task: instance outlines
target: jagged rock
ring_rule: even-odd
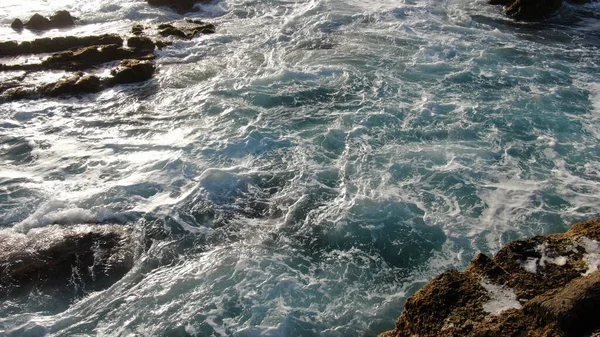
[[[134,59],[128,59],[120,62],[119,66],[111,70],[111,74],[114,78],[113,77],[112,83],[117,84],[125,84],[145,81],[152,78],[155,70],[155,66],[149,61],[138,60]]]
[[[155,43],[150,39],[146,37],[138,36],[132,36],[134,37],[130,37],[127,41],[127,46],[131,48],[137,49],[141,51],[142,50],[146,51],[151,52],[153,51],[155,47]]]
[[[82,73],[78,73],[73,76],[46,85],[42,87],[41,92],[43,94],[53,97],[65,94],[71,94],[94,93],[100,91],[101,87],[101,81],[99,77],[92,75],[85,75]]]
[[[463,273],[451,269],[441,274],[408,299],[394,330],[384,333],[381,337],[436,336],[581,336],[600,330],[600,322],[596,318],[600,313],[600,272],[597,264],[600,259],[600,218],[574,225],[567,233],[533,237],[529,239],[511,242],[499,251],[493,259],[481,254],[477,255]]]
[[[22,21],[21,20],[17,18],[11,24],[11,28],[14,30],[18,31],[22,30],[24,26]]]
[[[59,11],[58,11],[50,17],[50,23],[52,28],[63,28],[72,26],[75,24],[73,18],[69,12],[65,10],[61,10]]]
[[[40,30],[47,30],[51,28],[50,20],[48,18],[44,17],[39,14],[35,13],[29,20],[29,21],[24,24],[25,27],[29,29]]]
[[[0,290],[0,298],[8,298],[29,292],[34,288],[38,291],[58,291],[58,289],[86,288],[90,291],[105,289],[128,272],[133,265],[135,246],[132,237],[132,228],[128,226],[108,225],[81,225],[68,227],[56,225],[32,230],[26,234],[18,233],[11,230],[4,230],[0,232]]]
[[[24,41],[18,44],[16,41],[0,42],[0,56],[11,56],[27,54],[49,53],[62,51],[79,47],[84,47],[96,45],[105,45],[114,44],[120,46],[123,44],[123,40],[120,36],[112,34],[103,34],[105,35],[77,37],[72,36],[49,38],[43,38],[30,41]]]

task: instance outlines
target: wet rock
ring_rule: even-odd
[[[207,24],[200,21],[181,21],[158,25],[158,32],[161,36],[165,37],[174,36],[185,39],[189,39],[193,38],[198,35],[203,34],[210,34],[215,33],[215,26],[211,24]]]
[[[51,28],[50,20],[48,18],[44,17],[39,14],[35,13],[29,20],[29,21],[24,24],[25,27],[29,29],[40,30],[47,30]]]
[[[144,28],[142,25],[137,24],[132,27],[131,32],[132,34],[138,36],[142,34],[143,34]]]
[[[105,45],[114,44],[120,46],[123,44],[123,40],[120,36],[112,34],[103,34],[105,35],[77,37],[72,36],[49,38],[43,38],[30,41],[24,41],[18,44],[16,41],[0,42],[0,56],[12,56],[29,54],[52,53],[80,47],[84,47],[96,45]]]
[[[541,21],[550,17],[562,7],[562,0],[489,0],[488,3],[494,5],[500,5],[505,6],[504,13],[508,16],[519,21]],[[591,0],[567,0],[568,3],[577,4],[589,3]]]
[[[132,59],[128,59],[120,62],[119,66],[111,70],[111,75],[113,75],[112,84],[124,84],[140,82],[145,81],[151,79],[153,75],[155,70],[155,66],[149,61],[140,60]]]
[[[127,41],[127,46],[142,51],[152,52],[153,51],[155,47],[155,43],[150,39],[146,37],[140,36],[132,36],[134,37],[130,37]]]
[[[201,1],[193,0],[147,0],[148,4],[152,6],[165,6],[170,8],[174,10],[179,14],[183,14],[192,10],[193,10],[195,4]]]
[[[118,45],[112,44],[107,45],[97,45],[81,48],[74,51],[66,51],[53,54],[41,63],[41,69],[55,69],[78,70],[88,69],[98,65],[112,61],[121,60],[128,58],[137,58],[152,59],[154,55],[144,50],[135,50],[124,48]]]
[[[50,24],[52,28],[63,28],[73,26],[75,23],[73,18],[69,12],[65,10],[61,10],[59,11],[58,11],[50,17]]]
[[[23,29],[24,27],[23,23],[20,19],[16,18],[11,24],[11,28],[14,30],[19,31]]]
[[[562,0],[517,0],[505,8],[505,14],[516,20],[523,21],[540,21],[548,18],[554,14],[562,5]]]
[[[398,320],[395,329],[380,335],[385,337],[414,336],[580,336],[600,330],[600,322],[596,318],[600,313],[600,272],[595,261],[600,260],[600,218],[574,225],[567,233],[535,237],[510,243],[500,250],[493,259],[481,254],[476,256],[464,272],[449,270],[438,276],[406,301],[405,308]]]
[[[36,30],[46,30],[58,28],[64,28],[72,26],[75,24],[73,18],[69,12],[64,10],[60,10],[62,11],[58,11],[49,18],[47,18],[37,13],[32,16],[24,25],[25,28]]]
[[[41,92],[43,94],[53,97],[66,94],[73,94],[94,93],[101,90],[101,81],[99,77],[92,75],[85,75],[82,73],[78,73],[73,76],[46,85],[42,87]]]
[[[73,289],[93,291],[105,289],[128,272],[133,265],[135,246],[132,237],[132,227],[113,225],[82,225],[68,227],[55,225],[48,227],[30,230],[27,234],[17,233],[11,230],[3,230],[0,234],[0,244],[3,248],[0,252],[0,298],[8,298],[27,293],[33,289],[53,292],[68,289],[72,293]]]

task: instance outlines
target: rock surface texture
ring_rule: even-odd
[[[398,320],[394,330],[383,333],[380,337],[435,336],[537,336],[558,337],[594,335],[600,331],[600,278],[600,219],[575,224],[567,233],[535,237],[510,243],[500,250],[493,259],[481,254],[475,257],[464,272],[449,270],[439,275],[406,301],[404,310]]]
[[[95,225],[61,226],[56,225],[37,229],[30,230],[27,234],[17,233],[11,230],[0,231],[0,294],[0,298],[4,299],[25,294],[33,290],[47,292],[75,288],[94,291],[106,288],[127,273],[133,266],[135,246],[132,239],[132,228],[127,226],[113,225]]]

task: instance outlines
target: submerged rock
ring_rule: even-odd
[[[501,249],[493,259],[481,254],[477,255],[464,272],[449,270],[438,276],[406,301],[404,310],[398,320],[394,330],[384,333],[381,337],[420,336],[580,336],[600,330],[600,322],[596,318],[600,313],[600,238],[600,218],[574,225],[567,233],[536,237],[512,242]]]
[[[111,225],[82,225],[69,227],[55,225],[48,227],[30,230],[27,234],[17,233],[11,230],[4,230],[0,232],[0,287],[0,298],[7,298],[24,294],[33,290],[45,292],[59,292],[63,289],[86,289],[90,291],[105,289],[128,272],[133,266],[135,247],[132,237],[132,228],[127,226]]]

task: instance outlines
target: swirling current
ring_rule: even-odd
[[[538,24],[515,23],[501,15],[501,9],[478,0],[385,0],[366,2],[351,0],[217,0],[188,15],[214,23],[218,33],[180,42],[158,53],[156,78],[142,84],[115,87],[100,93],[60,99],[29,100],[0,104],[0,225],[3,231],[23,232],[52,224],[115,223],[165,231],[168,235],[138,257],[132,270],[110,288],[60,303],[35,292],[20,300],[0,302],[0,336],[372,336],[392,328],[406,298],[438,273],[448,268],[463,268],[478,251],[491,254],[512,239],[564,231],[574,222],[597,216],[600,203],[600,15],[598,4],[564,6],[552,20]],[[73,29],[73,34],[127,33],[133,23],[151,24],[179,18],[174,12],[133,0],[2,1],[0,5],[0,40],[31,40],[36,34],[26,31],[17,36],[9,27],[12,19],[65,8],[86,23]]]

